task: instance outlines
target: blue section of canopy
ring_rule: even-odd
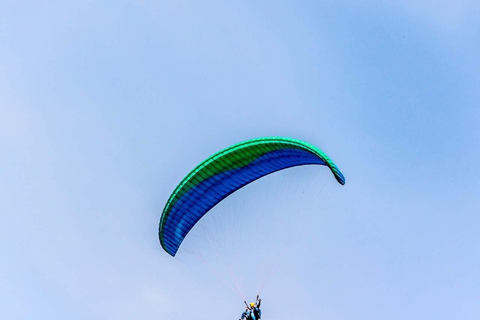
[[[213,207],[226,197],[240,188],[257,179],[274,172],[291,167],[312,164],[325,165],[325,162],[317,156],[309,152],[299,149],[280,149],[265,154],[246,166],[221,173],[203,181],[183,195],[175,204],[172,208],[165,223],[164,234],[165,251],[174,256],[185,237],[197,222]]]

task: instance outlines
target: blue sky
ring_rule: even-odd
[[[317,145],[335,160],[348,180],[344,188],[330,183],[334,200],[322,214],[314,217],[298,250],[290,253],[264,292],[264,319],[478,319],[480,315],[480,201],[478,197],[480,169],[480,55],[480,6],[473,1],[354,1],[228,2],[97,1],[41,2],[1,1],[0,20],[0,305],[4,319],[238,319],[243,305],[200,266],[174,260],[162,251],[156,235],[162,207],[176,184],[200,161],[222,148],[246,139],[274,135],[295,137]]]

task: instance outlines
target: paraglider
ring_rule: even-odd
[[[205,160],[196,167],[183,179],[170,196],[163,210],[159,225],[159,239],[162,247],[170,255],[174,257],[185,238],[194,226],[215,206],[228,196],[250,183],[271,173],[293,167],[307,165],[318,165],[327,167],[341,185],[345,185],[345,179],[342,173],[329,157],[318,148],[303,141],[284,137],[264,137],[239,143],[220,151]],[[241,316],[241,320],[261,320],[261,300],[257,294],[257,300],[249,305],[245,302],[246,308]]]

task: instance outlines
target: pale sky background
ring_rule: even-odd
[[[162,208],[173,188],[196,164],[218,150],[246,139],[274,135],[295,137],[319,146],[339,165],[348,180],[344,187],[331,184],[335,199],[329,210],[315,216],[298,251],[292,253],[264,293],[264,319],[369,319],[480,319],[480,310],[480,74],[480,5],[473,1],[51,1],[0,1],[0,309],[1,319],[165,319],[239,319],[243,304],[197,265],[179,262],[163,252],[156,235]]]

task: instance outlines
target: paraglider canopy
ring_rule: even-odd
[[[316,147],[300,140],[282,137],[265,137],[246,141],[227,148],[209,157],[188,174],[174,190],[164,208],[159,225],[159,239],[164,250],[171,255],[175,256],[183,240],[196,223],[212,208],[230,194],[261,177],[277,171],[292,167],[304,165],[322,165],[328,167],[341,185],[345,184],[345,178],[338,168],[328,156]]]

